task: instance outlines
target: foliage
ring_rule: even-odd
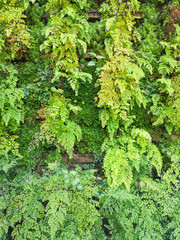
[[[179,180],[180,164],[179,166],[180,160],[180,149],[179,147],[180,143],[179,139],[174,139],[169,142],[166,142],[162,144],[161,148],[164,155],[164,174],[162,179],[164,184],[167,189],[171,189],[172,186],[174,186],[178,189],[179,184]]]
[[[67,98],[71,98],[72,103],[77,104],[81,107],[81,111],[79,111],[78,115],[74,117],[74,121],[81,126],[82,133],[82,137],[81,141],[76,144],[76,148],[78,152],[83,153],[89,152],[92,153],[100,154],[101,146],[106,135],[106,130],[102,129],[101,125],[99,121],[99,110],[96,103],[94,99],[99,89],[93,87],[96,81],[97,76],[99,76],[99,70],[103,63],[104,59],[102,56],[91,53],[91,56],[94,58],[88,62],[82,58],[81,62],[81,66],[83,69],[83,71],[87,71],[91,74],[93,79],[89,84],[82,82],[79,85],[79,90],[77,96],[73,96],[73,92],[70,88],[66,88],[64,93]],[[94,63],[94,65],[90,66],[90,63]]]
[[[26,107],[25,112],[26,110],[26,114],[29,110],[36,111],[36,109],[40,109],[43,105],[45,103],[46,103],[49,98],[49,94],[51,91],[51,87],[55,87],[55,84],[52,84],[51,81],[53,75],[52,71],[48,68],[47,68],[43,62],[41,63],[37,63],[28,62],[24,63],[19,63],[18,66],[19,71],[18,72],[18,77],[23,89],[24,95],[24,102]]]
[[[134,25],[132,13],[133,8],[126,6],[126,3],[116,6],[117,3],[112,2],[110,5],[112,11],[111,13],[111,17],[106,20],[106,25],[107,37],[105,41],[106,51],[108,55],[109,59],[105,64],[102,69],[100,77],[97,85],[100,85],[100,90],[98,94],[99,101],[97,106],[105,108],[100,112],[100,119],[104,128],[108,124],[110,135],[111,138],[115,134],[119,127],[119,123],[123,124],[126,129],[129,125],[133,123],[134,116],[130,114],[130,111],[133,107],[135,105],[141,106],[142,103],[145,108],[146,106],[146,100],[140,88],[139,80],[144,77],[144,73],[140,67],[136,64],[133,58],[134,53],[133,52],[131,40],[131,33]],[[141,65],[147,65],[143,61]],[[110,129],[114,130],[112,133]],[[136,3],[135,6],[136,9]]]
[[[46,6],[47,11],[49,11],[51,15],[51,20],[49,26],[47,26],[45,31],[45,35],[47,39],[41,46],[41,50],[45,50],[46,54],[51,52],[51,58],[55,60],[55,69],[54,78],[52,79],[53,83],[55,81],[59,82],[65,79],[69,82],[72,88],[77,94],[78,86],[78,80],[81,79],[82,81],[91,80],[91,75],[87,73],[83,72],[78,69],[78,58],[77,51],[85,53],[87,49],[86,43],[84,40],[88,41],[88,23],[85,16],[80,16],[76,8],[75,8],[67,1],[49,1]],[[85,2],[80,3],[78,0],[75,4],[80,5],[80,8],[84,8]],[[61,31],[58,30],[61,29]]]
[[[0,172],[4,171],[6,173],[12,168],[17,165],[17,163],[22,157],[19,153],[19,145],[16,141],[16,139],[19,137],[14,135],[10,135],[4,130],[3,132],[1,128],[0,133],[0,143],[1,141],[0,150]]]
[[[23,158],[21,159],[20,164],[22,166],[26,169],[30,171],[34,170],[36,171],[38,166],[40,165],[44,165],[45,160],[48,164],[48,158],[50,158],[48,155],[50,154],[48,150],[46,145],[43,145],[41,141],[39,141],[39,139],[40,123],[35,122],[35,123],[29,120],[27,120],[27,121],[21,128],[18,133],[19,137],[17,141],[18,141],[19,145],[19,151]]]
[[[162,76],[162,78],[156,80],[161,83],[159,88],[161,92],[168,94],[168,96],[166,99],[166,103],[167,104],[163,105],[164,97],[160,97],[159,95],[154,95],[153,104],[151,108],[153,114],[158,116],[158,117],[154,123],[155,125],[165,123],[166,130],[170,135],[173,130],[178,130],[180,126],[179,125],[180,120],[179,116],[180,112],[179,105],[179,94],[178,96],[179,88],[179,74],[180,70],[179,61],[176,60],[177,54],[179,50],[179,36],[180,32],[179,30],[179,26],[177,26],[177,34],[174,39],[173,43],[169,43],[163,42],[161,43],[165,49],[166,54],[161,56],[159,62],[159,67],[158,71]],[[170,76],[174,76],[171,79]]]
[[[0,87],[1,94],[0,97],[0,114],[2,118],[2,122],[7,126],[8,124],[11,120],[15,120],[18,124],[22,121],[23,123],[24,117],[24,113],[22,109],[23,105],[22,99],[24,96],[22,88],[18,88],[17,85],[18,78],[17,77],[17,71],[13,65],[7,65],[1,64],[0,67],[0,82],[1,80]]]
[[[151,0],[122,0],[89,1],[85,0],[1,0],[0,5],[0,172],[0,239],[48,239],[107,240],[111,239],[146,240],[178,240],[180,235],[179,202],[179,160],[180,150],[179,141],[180,105],[179,84],[180,68],[179,64],[180,8],[179,1]],[[73,154],[94,153],[95,162],[91,164],[78,164],[83,167],[74,167],[73,159],[67,163],[63,162],[65,151],[71,160]],[[88,17],[89,10],[94,17]],[[96,19],[96,10],[100,11]],[[97,171],[87,170],[97,168]]]
[[[154,126],[163,125],[166,129],[170,135],[173,131],[178,131],[179,127],[179,117],[178,98],[177,94],[179,86],[178,82],[179,66],[179,62],[177,56],[177,52],[179,52],[179,26],[171,23],[174,30],[170,33],[173,34],[173,38],[167,38],[165,34],[166,34],[166,29],[162,32],[163,26],[162,28],[161,23],[168,24],[166,16],[165,16],[163,11],[159,20],[158,15],[155,5],[152,8],[152,5],[142,5],[142,12],[144,19],[143,23],[139,26],[138,30],[142,37],[138,47],[139,52],[138,54],[143,58],[147,60],[152,66],[153,76],[146,73],[146,85],[145,90],[147,94],[146,100],[150,103],[151,101],[151,106],[148,112],[151,116],[152,120]],[[173,23],[177,23],[176,21]],[[146,46],[150,46],[147,48]]]
[[[129,192],[130,186],[133,181],[133,176],[137,181],[137,175],[139,179],[142,176],[151,175],[152,171],[152,167],[155,167],[159,176],[161,175],[162,161],[161,155],[156,146],[151,142],[151,138],[148,132],[141,129],[132,129],[131,135],[126,134],[119,137],[114,145],[110,147],[106,141],[107,152],[105,156],[104,163],[104,168],[106,177],[108,182],[110,186],[116,186],[120,185],[124,183]]]
[[[24,96],[22,88],[17,87],[18,78],[17,77],[17,72],[16,68],[12,65],[1,64],[0,65],[0,124],[0,172],[4,171],[6,173],[12,168],[17,165],[19,161],[22,156],[19,153],[19,145],[15,140],[19,137],[13,134],[17,129],[20,123],[24,121],[23,103],[22,99]],[[8,131],[12,132],[10,135]]]
[[[69,156],[72,157],[73,149],[76,140],[80,142],[81,136],[81,129],[79,125],[69,119],[70,113],[72,112],[76,114],[80,109],[80,108],[69,103],[69,100],[67,99],[62,95],[63,96],[59,96],[55,93],[50,99],[48,102],[48,106],[43,110],[44,112],[45,121],[43,123],[41,127],[42,132],[44,136],[43,138],[47,140],[48,144],[54,144],[60,151],[63,147],[63,150],[66,150]]]
[[[40,178],[38,178],[34,175],[28,174],[21,179],[20,184],[16,185],[15,189],[12,188],[9,193],[2,191],[1,202],[1,216],[3,216],[3,222],[1,226],[1,237],[3,240],[7,236],[8,228],[13,227],[12,235],[14,239],[65,239],[86,239],[93,238],[92,229],[98,229],[101,225],[101,220],[97,209],[98,203],[97,201],[91,198],[97,194],[97,188],[91,180],[93,179],[93,171],[83,172],[78,168],[73,171],[69,171],[60,169],[55,165],[51,165],[49,170]]]
[[[106,226],[112,239],[156,239],[178,239],[178,235],[179,229],[178,225],[179,223],[179,218],[177,215],[179,203],[178,202],[178,196],[176,192],[172,193],[168,193],[163,190],[160,184],[152,183],[148,185],[141,185],[141,189],[139,193],[137,191],[133,193],[129,193],[119,188],[113,188],[107,189],[106,193],[101,196],[102,208],[102,214],[108,219],[108,223]]]
[[[29,29],[31,36],[29,40],[31,48],[29,49],[28,53],[33,61],[38,63],[43,61],[41,60],[40,62],[41,56],[40,45],[45,41],[45,37],[43,32],[46,25],[47,18],[45,8],[46,7],[45,5],[46,1],[36,1],[32,0],[31,2],[29,1],[24,1],[25,9],[25,13],[27,17],[26,19],[26,23]]]
[[[97,22],[91,23],[90,21],[89,26],[89,31],[88,31],[90,36],[90,40],[87,44],[88,49],[93,49],[97,52],[102,53],[104,49],[104,41],[106,37],[105,30],[105,21],[101,20],[101,22]]]
[[[30,35],[24,20],[26,17],[23,13],[24,9],[21,7],[17,7],[16,5],[16,1],[11,1],[8,5],[5,1],[2,7],[0,7],[0,17],[1,15],[0,22],[1,30],[0,41],[1,45],[0,50],[0,58],[2,59],[11,60],[17,58],[22,58],[25,53],[27,52],[27,48],[31,47],[30,46],[29,39],[30,39]]]

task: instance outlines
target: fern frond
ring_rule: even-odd
[[[123,182],[129,191],[130,189],[130,185],[133,179],[132,169],[131,168],[128,163],[129,163],[129,161],[125,151],[117,148],[112,148],[114,149],[109,149],[106,154],[104,160],[104,164],[105,174],[107,178],[108,182],[110,186],[117,186],[122,184]]]
[[[150,143],[152,139],[150,135],[146,130],[137,128],[133,128],[131,132],[131,136],[134,138],[136,138],[138,136],[142,137],[150,141]]]
[[[150,159],[151,159],[152,164],[156,169],[159,176],[161,175],[162,163],[162,157],[159,150],[154,144],[150,143],[148,145],[148,151],[149,149],[147,157]]]
[[[109,112],[108,114],[108,110],[104,109],[100,112],[100,118],[103,129],[105,127],[110,117]]]
[[[161,75],[162,73],[162,76],[164,76],[173,72],[174,68],[175,70],[178,65],[178,61],[174,59],[175,58],[168,56],[164,55],[160,58],[160,62],[158,70]]]

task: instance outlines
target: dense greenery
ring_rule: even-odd
[[[109,0],[101,1],[79,0],[0,0],[0,239],[31,240],[61,239],[76,240],[100,239],[129,240],[180,240],[180,196],[179,192],[180,150],[180,24],[180,8],[179,1],[153,0]],[[70,162],[75,153],[94,153],[95,163],[82,167],[77,166],[72,169],[72,165],[61,160],[66,152]],[[96,22],[87,15],[93,9],[100,11],[100,18]]]

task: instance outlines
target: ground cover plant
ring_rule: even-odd
[[[179,192],[180,150],[180,32],[180,8],[179,1],[153,0],[149,1],[125,0],[71,0],[1,0],[0,5],[0,239],[31,240],[67,239],[88,240],[110,240],[169,240],[180,239],[180,196]],[[72,166],[71,162],[74,154],[93,153],[96,162],[82,166]],[[68,163],[63,161],[64,153],[68,159]]]

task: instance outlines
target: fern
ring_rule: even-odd
[[[179,108],[179,88],[178,77],[173,80],[174,81],[167,79],[167,82],[164,78],[157,80],[164,84],[159,88],[164,92],[165,91],[169,93],[169,95],[167,99],[166,100],[166,105],[164,105],[161,101],[161,97],[155,93],[152,98],[153,104],[151,108],[152,113],[156,116],[155,120],[153,124],[154,125],[159,125],[164,124],[165,127],[169,133],[170,135],[173,130],[173,129],[178,130],[180,126],[179,123],[180,116],[179,113],[180,113]]]
[[[22,157],[19,152],[19,145],[16,140],[19,137],[15,135],[10,136],[5,130],[4,132],[1,128],[0,133],[0,143],[1,141],[0,150],[0,171],[4,171],[6,173],[12,168],[17,165],[18,162]]]
[[[177,26],[176,27],[174,37],[170,42],[161,42],[161,44],[165,50],[165,54],[160,57],[158,70],[162,77],[156,80],[159,84],[159,88],[160,94],[156,95],[152,98],[153,102],[153,106],[151,108],[152,112],[155,116],[153,125],[160,125],[164,124],[164,126],[169,134],[171,134],[173,130],[178,130],[180,126],[178,122],[179,122],[179,116],[178,97],[178,93],[179,85],[178,80],[178,75],[180,71],[179,65],[179,61],[177,59],[179,48],[179,30]],[[165,92],[168,96],[163,96]]]
[[[98,93],[99,100],[98,105],[99,107],[103,107],[110,110],[111,114],[109,115],[108,124],[110,124],[110,120],[115,121],[118,117],[127,129],[133,122],[133,117],[130,113],[130,105],[132,109],[135,101],[140,107],[142,103],[145,108],[146,106],[146,101],[141,90],[139,81],[145,76],[141,68],[142,64],[150,66],[142,60],[140,67],[136,64],[133,58],[134,54],[133,53],[131,39],[131,33],[134,24],[132,15],[131,14],[131,10],[127,10],[126,14],[124,14],[125,2],[117,6],[118,2],[111,1],[109,7],[113,13],[111,17],[106,20],[106,25],[107,37],[105,41],[106,51],[109,57],[109,59],[105,64],[102,69],[99,81],[97,85],[101,87],[100,91]],[[105,117],[101,114],[105,114],[104,109],[100,115],[101,120]],[[103,121],[103,127],[107,124]],[[131,5],[135,7],[136,3]]]
[[[159,176],[161,175],[162,163],[162,157],[158,149],[155,145],[151,144],[147,144],[149,145],[148,148],[148,153],[147,157],[151,159],[152,163],[152,164],[156,169]]]
[[[129,63],[127,66],[127,75],[125,76],[133,77],[131,78],[136,79],[134,80],[138,83],[140,79],[144,77],[144,73],[141,68],[139,68],[136,64],[132,63]]]
[[[162,77],[161,79],[157,79],[157,82],[160,82],[162,84],[160,88],[161,92],[168,92],[169,96],[171,96],[174,92],[174,88],[173,90],[171,79],[169,79]]]
[[[178,65],[178,61],[171,57],[166,56],[162,56],[160,59],[160,62],[158,70],[160,74],[164,75],[162,76],[168,75],[172,73],[174,69],[176,69]]]
[[[72,111],[77,114],[77,112],[81,109],[78,107],[74,106],[70,104],[68,99],[67,99],[63,96],[59,96],[55,94],[50,98],[49,103],[49,105],[44,109],[45,115],[45,120],[42,125],[41,128],[41,132],[42,136],[46,139],[49,144],[55,144],[56,147],[60,150],[62,149],[67,151],[68,155],[72,157],[73,148],[76,141],[80,141],[82,135],[80,126],[74,122],[69,120],[70,112],[73,112]]]
[[[136,55],[134,56],[137,61],[138,65],[141,67],[145,66],[144,67],[150,72],[151,75],[153,72],[153,68],[149,61],[146,60],[146,59],[138,57]]]
[[[117,186],[122,184],[123,182],[129,191],[130,189],[130,185],[132,181],[133,177],[132,170],[130,166],[128,164],[128,159],[126,155],[125,151],[121,150],[117,148],[113,148],[115,149],[109,149],[106,154],[104,160],[104,169],[106,170],[105,172],[106,178],[107,176],[108,184],[111,186]]]
[[[108,225],[106,222],[106,228],[109,229],[111,235],[111,239],[128,239],[126,240],[135,239],[157,239],[161,240],[166,239],[178,239],[179,226],[179,219],[178,214],[179,202],[178,200],[179,196],[175,190],[169,192],[164,189],[161,182],[156,182],[149,178],[145,177],[141,179],[140,185],[138,190],[133,189],[132,193],[129,193],[120,187],[109,188],[101,195],[100,199],[102,206],[101,212],[108,222]]]
[[[10,236],[14,239],[41,239],[45,240],[52,239],[64,239],[65,236],[68,239],[91,239],[94,237],[93,230],[101,228],[101,219],[97,209],[99,205],[97,201],[93,199],[97,193],[97,188],[92,180],[94,180],[93,171],[84,172],[77,168],[73,171],[68,171],[56,165],[55,170],[48,170],[48,177],[44,174],[41,179],[36,177],[38,176],[28,174],[25,176],[19,176],[20,183],[13,181],[15,185],[14,189],[10,189],[4,197],[0,196],[0,200],[1,204],[0,209],[0,214],[3,218],[3,224],[0,225],[0,236],[1,238],[7,235],[7,228],[11,226],[13,230]]]
[[[141,173],[146,174],[150,174],[153,167],[156,168],[157,172],[159,176],[161,175],[162,163],[162,158],[160,153],[157,147],[151,142],[151,138],[148,132],[142,129],[132,129],[131,135],[125,134],[121,136],[112,143],[112,139],[106,142],[106,152],[104,160],[104,165],[103,165],[108,182],[109,186],[117,186],[125,184],[126,188],[130,191],[130,187],[137,172],[140,177]]]
[[[21,110],[16,107],[12,108],[14,107],[10,107],[8,110],[4,111],[2,111],[2,119],[5,124],[6,127],[11,119],[16,120],[17,124],[20,124],[20,122],[24,122],[24,114],[23,110]]]
[[[46,54],[52,52],[51,56],[55,63],[54,73],[54,77],[51,82],[57,81],[60,82],[62,78],[67,80],[70,84],[73,90],[75,90],[76,94],[78,93],[79,80],[86,81],[90,81],[93,77],[89,74],[81,71],[78,66],[78,50],[83,49],[83,53],[85,53],[87,49],[88,36],[88,32],[89,26],[87,21],[83,15],[82,17],[78,9],[80,7],[85,8],[85,2],[81,2],[77,1],[78,8],[73,7],[69,1],[49,1],[46,8],[54,13],[51,17],[50,27],[47,27],[46,32],[46,36],[47,38],[41,46],[41,51],[45,50]],[[59,12],[56,10],[59,9]],[[64,16],[68,16],[65,18]]]
[[[81,139],[82,134],[80,126],[79,127],[76,123],[69,121],[67,121],[66,129],[68,130],[62,132],[62,134],[58,137],[57,138],[57,144],[63,145],[62,146],[67,152],[70,157],[72,157],[72,153],[73,149],[76,139],[78,140],[76,141],[80,141]]]
[[[120,189],[121,188],[115,187],[117,188],[112,188],[106,189],[105,193],[102,194],[100,199],[102,204],[102,208],[101,210],[104,217],[108,219],[108,224],[106,224],[106,227],[110,230],[111,238],[112,239],[126,239],[131,240],[136,239],[135,236],[135,231],[134,227],[138,221],[140,210],[140,201],[139,197]]]
[[[180,147],[180,142],[178,138],[166,142],[161,145],[161,151],[163,152],[164,158],[169,164],[168,168],[166,169],[164,169],[163,173],[162,182],[166,190],[171,191],[174,185],[178,190],[179,179],[180,167],[179,168],[180,156],[180,150],[179,145]]]
[[[5,60],[9,60],[17,58],[21,58],[30,46],[30,40],[29,42],[30,37],[29,30],[28,30],[24,20],[26,17],[23,13],[24,9],[19,7],[15,7],[15,2],[14,4],[10,3],[3,3],[3,7],[0,10],[0,14],[1,16],[0,21],[2,28],[1,42],[3,43],[1,47],[2,51],[0,52],[0,56],[3,61]]]
[[[5,124],[7,126],[11,119],[16,121],[19,125],[24,119],[23,104],[22,99],[24,96],[23,90],[22,88],[18,88],[16,87],[18,79],[16,75],[18,73],[16,69],[11,65],[6,65],[2,64],[0,65],[1,77],[1,81],[0,88],[1,92],[0,97],[0,114],[2,118],[2,120]]]
[[[100,113],[100,119],[102,123],[102,127],[104,128],[107,124],[108,121],[110,117],[108,111],[105,109],[103,109]]]
[[[131,135],[133,138],[139,137],[138,136],[146,139],[150,141],[151,143],[151,136],[150,135],[146,130],[142,129],[134,128],[133,130],[132,128]]]

